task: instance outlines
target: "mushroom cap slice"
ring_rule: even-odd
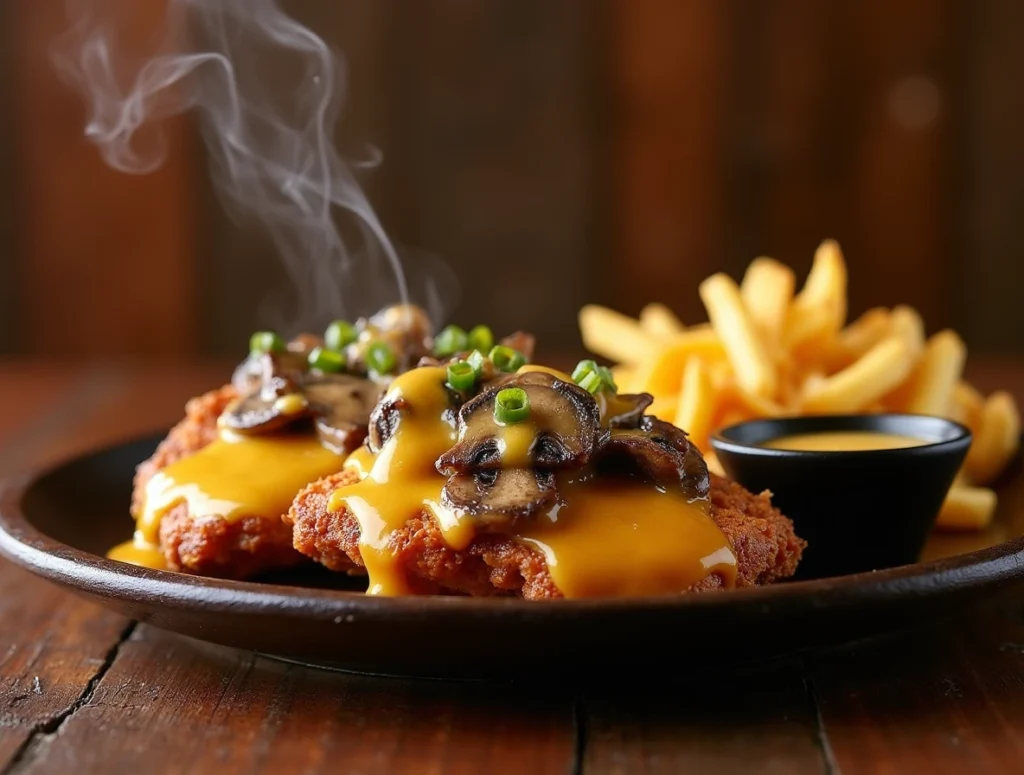
[[[603,433],[597,403],[587,391],[544,372],[525,372],[491,387],[462,406],[458,416],[459,441],[438,459],[436,468],[446,476],[478,470],[529,466],[546,470],[578,467],[586,464]],[[533,437],[527,452],[528,461],[506,460],[502,453],[511,430],[495,421],[494,408],[497,395],[501,389],[517,386],[526,392],[530,403],[530,416],[521,425],[529,429]]]
[[[641,421],[639,428],[631,430],[614,430],[604,442],[595,457],[598,467],[603,471],[619,471],[623,473],[638,473],[664,486],[680,486],[690,499],[705,499],[709,494],[710,482],[706,464],[699,451],[689,440],[685,432],[668,423],[646,415]]]
[[[473,474],[460,474],[450,477],[442,491],[442,503],[445,507],[463,512],[474,517],[485,517],[483,521],[495,523],[530,517],[545,509],[551,508],[556,502],[558,496],[553,473],[531,469],[483,470]]]
[[[620,394],[601,391],[596,396],[601,413],[602,423],[606,426],[612,428],[638,428],[646,410],[653,401],[653,397],[650,393],[628,394]]]
[[[322,443],[339,453],[352,452],[367,436],[367,427],[371,414],[381,397],[381,388],[371,381],[346,374],[330,374],[312,375],[306,377],[303,392],[309,403],[311,413],[315,416],[315,425]]]
[[[261,389],[239,397],[229,404],[219,418],[219,423],[229,430],[245,435],[269,433],[281,430],[294,422],[309,416],[309,405],[302,393],[295,391],[279,392]]]

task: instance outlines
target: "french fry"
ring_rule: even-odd
[[[619,363],[634,364],[655,357],[659,349],[658,341],[642,329],[638,322],[618,312],[602,306],[593,304],[582,307],[578,315],[578,321],[584,345],[591,352]]]
[[[912,366],[906,344],[900,337],[891,336],[874,347],[855,363],[834,375],[826,378],[807,392],[802,401],[802,410],[808,414],[851,413],[856,412],[882,397],[905,379]]]
[[[639,323],[642,329],[655,338],[667,340],[684,331],[684,326],[674,312],[665,305],[657,303],[650,303],[643,308],[639,315]]]
[[[815,350],[835,337],[845,322],[847,307],[846,297],[847,283],[847,272],[846,265],[838,245],[834,240],[826,240],[817,248],[810,272],[804,286],[789,308],[783,339],[787,348],[798,353]]]
[[[639,388],[638,377],[639,368],[634,366],[627,366],[620,365],[611,367],[612,375],[620,393],[630,393],[641,392],[643,388]]]
[[[900,337],[906,344],[911,358],[916,360],[924,349],[924,325],[920,314],[914,309],[905,305],[901,305],[894,308],[891,313],[892,333]]]
[[[776,374],[758,334],[743,305],[738,288],[733,280],[726,275],[720,273],[710,277],[701,283],[699,290],[713,328],[720,338],[740,384],[751,393],[768,397],[773,396],[776,388]]]
[[[954,484],[948,493],[940,511],[936,525],[945,530],[973,531],[986,529],[991,523],[997,506],[997,495],[993,490],[983,487],[977,487]]]
[[[834,344],[825,361],[830,369],[838,370],[851,364],[891,333],[891,322],[889,310],[877,307],[868,310],[838,333]]]
[[[685,366],[693,358],[700,358],[710,363],[725,362],[726,353],[721,340],[714,330],[709,327],[694,328],[684,331],[673,338],[670,343],[663,346],[654,358],[640,366],[637,371],[637,380],[638,390],[656,395],[674,393],[678,393],[681,388]]]
[[[708,449],[707,440],[710,434],[715,405],[715,393],[706,364],[698,358],[690,358],[684,369],[680,397],[674,420],[675,425],[686,430],[690,435],[694,443],[703,451]]]
[[[709,472],[721,476],[725,476],[724,470],[716,454],[712,451],[704,453],[705,461]]]
[[[974,483],[987,484],[995,480],[1004,469],[1018,450],[1021,429],[1019,412],[1015,402],[1010,394],[1004,391],[995,392],[985,401],[980,421],[980,426],[967,455],[964,466],[967,474]]]
[[[962,374],[966,358],[966,347],[958,335],[950,330],[945,330],[934,335],[928,340],[921,358],[907,382],[908,390],[903,411],[919,414],[941,415],[947,411],[955,388]]]
[[[646,413],[662,419],[669,420],[676,416],[678,410],[679,394],[655,395],[654,400],[647,410]]]
[[[973,386],[961,380],[954,387],[949,406],[944,414],[947,418],[966,426],[975,434],[979,430],[984,404],[984,398]]]
[[[793,298],[795,287],[795,274],[789,267],[772,258],[761,257],[754,260],[748,267],[740,286],[740,293],[743,304],[769,350],[774,350],[779,344],[788,309]]]

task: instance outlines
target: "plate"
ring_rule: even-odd
[[[137,620],[206,641],[316,665],[379,674],[432,677],[486,678],[556,675],[699,671],[710,664],[769,657],[856,639],[923,622],[985,600],[1024,579],[1024,478],[1016,470],[1000,488],[1002,512],[993,529],[983,534],[933,536],[920,563],[861,574],[696,595],[636,599],[532,601],[433,596],[409,598],[366,597],[357,589],[339,587],[342,577],[315,569],[254,582],[224,581],[140,568],[103,558],[105,549],[131,536],[132,524],[127,512],[134,466],[151,454],[161,436],[155,436],[85,454],[42,473],[7,482],[0,494],[0,553],[37,574]]]

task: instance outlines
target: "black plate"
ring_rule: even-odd
[[[708,594],[624,600],[568,600],[543,602],[446,597],[380,598],[323,586],[337,581],[325,572],[258,583],[230,582],[138,568],[104,559],[103,551],[130,536],[132,526],[127,511],[134,466],[153,452],[158,436],[97,451],[72,460],[41,475],[8,482],[0,495],[0,552],[31,571],[138,620],[201,639],[294,660],[368,672],[400,675],[485,677],[604,671],[703,671],[711,661],[756,658],[856,638],[923,621],[988,598],[1024,577],[1024,477],[1014,474],[1002,488],[999,524],[984,534],[934,537],[925,551],[929,561],[870,573]]]

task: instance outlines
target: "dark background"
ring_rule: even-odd
[[[931,331],[952,324],[976,353],[1024,351],[1024,263],[1024,4],[1016,0],[602,0],[353,0],[330,2],[307,0],[282,5],[347,55],[350,77],[341,146],[371,141],[384,152],[384,165],[362,179],[389,233],[415,256],[439,256],[461,277],[462,292],[455,321],[532,329],[549,352],[578,348],[575,313],[581,303],[600,300],[634,314],[648,300],[667,302],[688,322],[702,319],[695,284],[716,269],[738,274],[755,255],[774,255],[804,273],[819,240],[838,237],[851,267],[851,313],[876,304],[911,303],[922,311]],[[4,41],[0,89],[0,353],[75,356],[238,354],[260,321],[260,301],[282,278],[265,234],[233,225],[210,190],[201,144],[189,120],[170,124],[171,154],[161,171],[139,178],[110,171],[83,137],[84,107],[57,79],[47,49],[67,23],[59,0],[11,0],[0,5]],[[120,0],[121,20],[142,39],[160,29],[164,8],[161,0]]]

